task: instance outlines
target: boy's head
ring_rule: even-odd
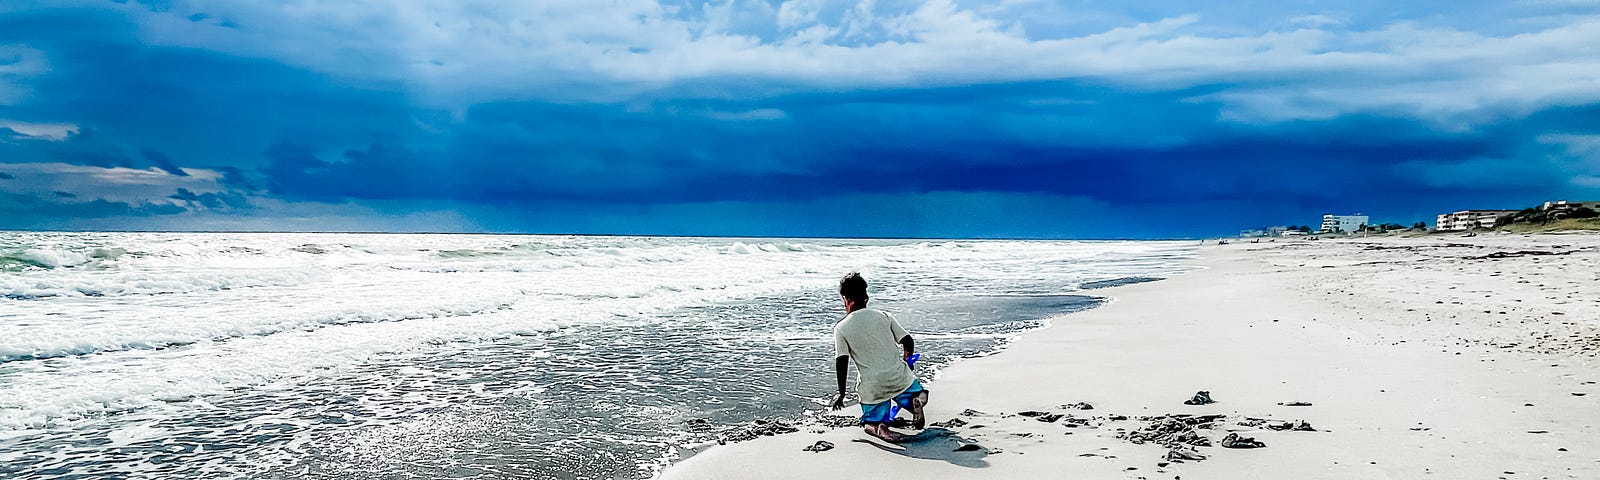
[[[840,294],[846,300],[847,307],[851,307],[853,302],[853,308],[861,308],[865,307],[868,301],[867,284],[863,277],[857,272],[851,272],[842,278],[840,282]]]

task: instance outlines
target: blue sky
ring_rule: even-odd
[[[1175,2],[803,0],[759,1],[584,0],[419,2],[301,0],[284,2],[26,1],[0,3],[0,229],[324,230],[791,236],[1131,238],[1212,236],[1268,224],[1313,224],[1324,213],[1366,212],[1379,222],[1413,223],[1456,208],[1523,208],[1550,199],[1600,198],[1600,0],[1395,2]]]

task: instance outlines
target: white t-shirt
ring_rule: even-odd
[[[858,394],[862,404],[873,404],[890,400],[910,387],[914,379],[913,373],[903,359],[903,347],[897,342],[908,334],[889,313],[865,308],[850,313],[834,327],[836,355],[848,355],[859,370]]]

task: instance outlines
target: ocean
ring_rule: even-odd
[[[823,411],[833,392],[831,325],[844,315],[836,284],[843,274],[859,270],[871,284],[871,306],[893,312],[915,337],[923,358],[917,373],[936,390],[939,369],[962,359],[995,353],[1018,335],[1061,315],[1100,305],[1093,287],[1179,275],[1196,250],[1192,242],[1120,241],[855,240],[418,234],[265,233],[78,233],[0,232],[0,478],[479,478],[648,479],[687,451],[760,418],[800,422]]]

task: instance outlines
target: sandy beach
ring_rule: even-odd
[[[1107,306],[1054,319],[1051,327],[1025,334],[1000,354],[960,362],[930,382],[929,422],[937,422],[918,442],[895,446],[872,442],[858,427],[805,427],[799,432],[712,447],[662,472],[665,479],[814,478],[867,475],[883,478],[1108,478],[1190,479],[1231,478],[1600,478],[1600,320],[1600,235],[1434,235],[1205,245],[1196,263],[1205,269],[1161,281],[1095,291],[1114,298]],[[1215,403],[1186,405],[1201,390]],[[803,450],[821,440],[834,446],[818,453]],[[815,365],[816,375],[832,375],[828,365]],[[837,414],[852,416],[859,412],[853,404]]]

